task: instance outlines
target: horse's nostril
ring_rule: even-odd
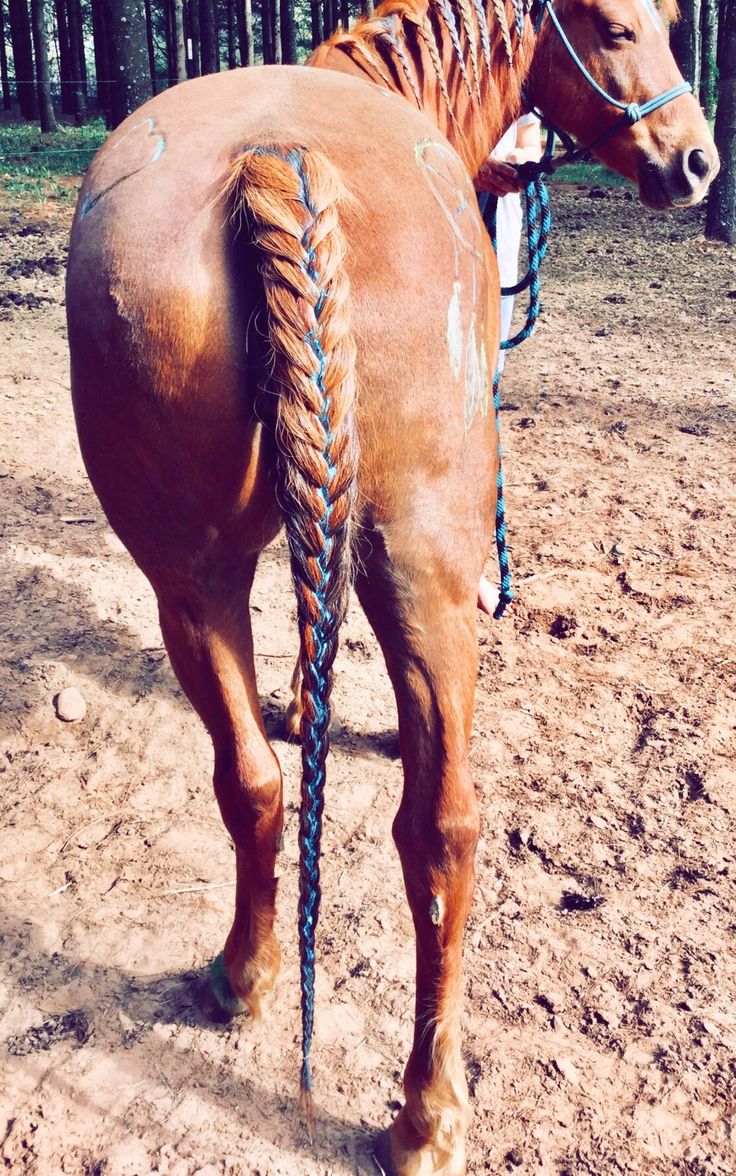
[[[709,173],[711,165],[706,152],[701,149],[697,148],[689,152],[686,159],[686,169],[699,180],[703,180]]]

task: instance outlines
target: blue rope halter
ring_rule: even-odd
[[[685,80],[642,104],[620,101],[603,88],[590,73],[575,50],[556,14],[552,0],[538,0],[539,6],[534,23],[535,36],[539,32],[546,13],[574,65],[597,95],[621,113],[614,123],[587,145],[576,147],[572,137],[552,124],[544,113],[532,108],[552,138],[552,142],[539,162],[530,162],[520,166],[519,173],[522,179],[527,182],[544,173],[550,174],[562,166],[587,156],[623,129],[636,123],[681,95],[692,93],[692,85]],[[564,152],[553,159],[554,135],[559,137],[565,148]]]

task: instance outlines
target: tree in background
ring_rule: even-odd
[[[294,0],[280,0],[281,61],[285,64],[297,64],[297,30],[295,18]]]
[[[57,126],[51,99],[47,33],[44,6],[44,0],[31,0],[31,18],[36,77],[36,90],[39,109],[40,128],[42,133],[50,133],[56,130]]]
[[[0,83],[2,88],[3,102],[3,109],[7,111],[12,110],[12,102],[8,68],[5,27],[5,17],[2,0],[0,0]]]
[[[9,0],[9,13],[10,35],[18,100],[22,117],[31,120],[38,119],[38,107],[35,86],[31,40],[29,13],[26,0]]]
[[[175,78],[178,83],[187,80],[187,72],[186,49],[184,27],[184,0],[171,0],[168,6],[171,22],[171,38],[175,46],[173,70],[170,69],[170,77]]]
[[[679,5],[680,13],[679,19],[670,27],[670,46],[684,77],[693,85],[694,92],[698,94],[700,78],[700,20],[701,0],[680,0]]]
[[[105,0],[105,16],[111,84],[109,97],[111,122],[114,127],[152,95],[152,85],[148,54],[145,11],[145,0]]]
[[[722,241],[730,245],[736,244],[736,0],[721,0],[719,19],[719,30],[717,59],[719,78],[715,131],[715,139],[721,160],[721,170],[711,189],[706,216],[706,236],[711,239]]]
[[[80,0],[67,0],[67,20],[71,77],[70,86],[72,111],[77,125],[82,125],[86,119],[86,100],[87,80],[83,22]]]
[[[51,90],[59,80],[61,113],[84,123],[90,101],[111,128],[160,88],[207,73],[259,63],[298,62],[339,27],[347,27],[362,12],[371,15],[375,0],[0,0],[0,70],[4,109],[13,108],[13,87],[22,118],[41,120],[43,130],[52,125]],[[709,118],[716,116],[715,133],[723,168],[709,202],[706,232],[712,238],[733,241],[736,174],[736,52],[734,48],[735,0],[680,0],[681,19],[670,28],[670,42],[685,76],[691,81]],[[87,93],[88,54],[96,88]]]
[[[711,121],[715,116],[717,96],[717,50],[718,28],[718,0],[701,0],[701,66],[699,99],[707,118]]]
[[[199,19],[201,58],[201,74],[207,74],[216,72],[220,69],[217,13],[216,0],[199,0]]]

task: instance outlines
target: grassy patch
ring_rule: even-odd
[[[630,182],[598,162],[589,163],[577,162],[559,168],[555,173],[555,179],[565,183],[574,184],[585,184],[604,187],[609,186],[627,186]]]
[[[56,133],[44,135],[35,124],[8,119],[0,122],[0,205],[4,208],[15,208],[29,204],[42,204],[49,201],[65,204],[73,203],[84,171],[108,133],[101,119],[92,120],[84,126],[60,125]]]

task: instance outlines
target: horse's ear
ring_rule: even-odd
[[[680,15],[679,5],[677,0],[657,0],[657,7],[664,21],[668,24],[676,23],[679,19]]]

